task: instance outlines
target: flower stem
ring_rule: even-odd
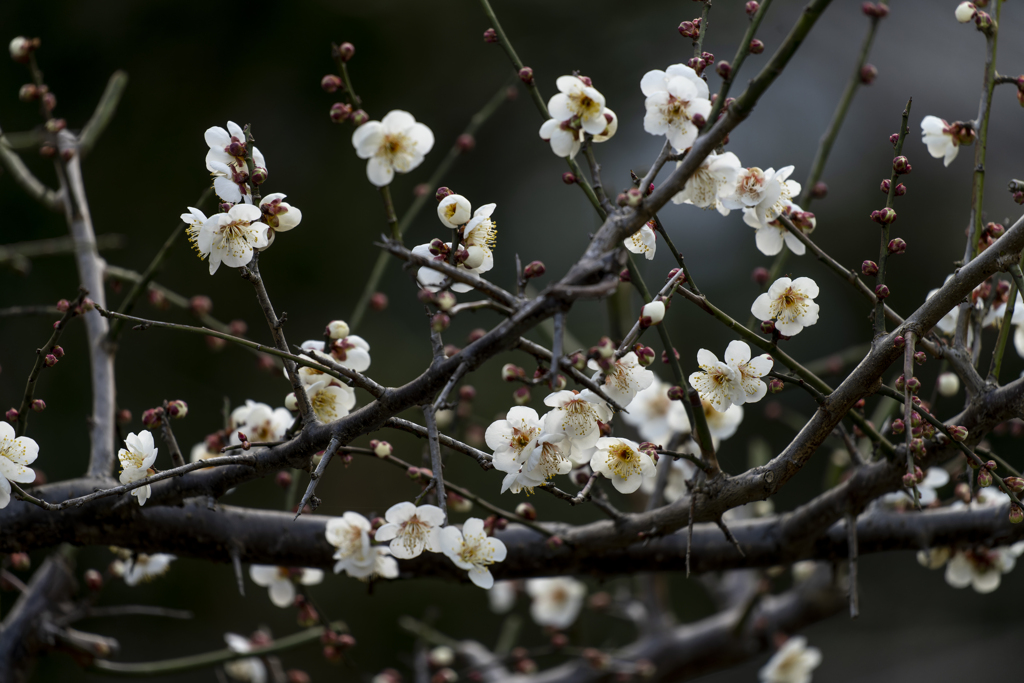
[[[716,99],[713,103],[712,108],[702,133],[707,132],[714,124],[723,108],[730,89],[742,65],[750,51],[749,47],[763,18],[773,0],[763,0],[751,21],[738,47],[731,65],[731,70],[728,77],[723,80]]]
[[[701,57],[702,53],[702,47],[709,25],[709,16],[712,5],[711,0],[704,0],[703,4],[700,27],[698,33],[698,37],[694,44],[694,57]]]
[[[888,253],[888,246],[890,239],[890,230],[889,223],[881,224],[880,249],[878,263],[878,272],[876,278],[876,289],[885,283],[886,268]],[[901,155],[908,129],[908,120],[913,98],[909,98],[902,115],[901,124],[894,152],[894,158]],[[885,326],[884,299],[879,299],[875,306],[873,336],[877,337],[885,333]],[[896,172],[894,163],[891,173],[889,189],[885,209],[891,209],[894,201],[896,188],[900,176]]]
[[[350,105],[355,109],[361,108],[362,103],[362,99],[355,93],[347,66],[347,62],[343,59],[338,45],[332,42],[332,57],[335,59],[339,72],[344,84],[346,95],[348,97]]]
[[[393,239],[401,243],[401,234],[398,229],[398,221],[391,195],[389,184],[379,188],[384,205],[387,224],[390,228],[391,235]]]
[[[995,85],[996,68],[995,68],[1002,0],[995,0],[995,20],[986,41],[986,58],[982,93],[976,125],[977,136],[975,151],[970,224],[973,228],[971,239],[965,250],[964,265],[978,254],[983,222],[982,209],[984,194],[985,169],[987,146],[987,138],[992,97]]]

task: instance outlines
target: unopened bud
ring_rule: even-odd
[[[893,163],[893,169],[896,174],[907,174],[911,172],[911,165],[907,157],[902,155],[894,158]]]
[[[569,172],[562,173],[562,179],[563,183],[569,185],[573,184],[577,182],[577,178],[573,173]],[[624,196],[623,194],[619,196]]]
[[[1019,494],[1024,493],[1024,478],[1011,476],[1003,479],[1003,481],[1009,490],[1015,494]]]
[[[343,42],[338,49],[338,55],[344,63],[351,60],[355,53],[355,48],[353,44],[349,42]]]
[[[755,0],[749,0],[745,5],[745,11],[748,16],[753,17],[757,12],[759,8],[759,3]]]
[[[17,423],[19,416],[19,412],[16,408],[11,408],[6,411],[5,415],[5,419],[10,423]]]
[[[510,363],[502,367],[501,373],[502,381],[511,382],[525,378],[525,372],[522,368]]]
[[[668,400],[677,401],[685,400],[687,393],[685,388],[679,385],[675,385],[668,388],[667,393]]]
[[[46,408],[46,404],[44,400],[40,399],[34,399],[31,404],[31,409],[35,412],[43,412]]]
[[[764,44],[760,39],[754,39],[750,41],[749,50],[750,54],[759,54],[763,53],[764,49]]]
[[[538,277],[544,275],[545,271],[545,265],[540,261],[534,261],[525,266],[523,274],[525,279],[529,279]]]
[[[370,447],[378,458],[385,458],[393,454],[393,447],[389,442],[385,441],[371,440]]]
[[[958,376],[951,372],[944,372],[939,375],[938,380],[938,393],[944,397],[953,397],[959,392],[960,384]]]
[[[332,74],[327,74],[321,78],[321,86],[323,90],[329,93],[333,93],[340,89],[344,89],[343,81],[339,76]]]
[[[451,321],[449,316],[443,312],[439,312],[431,318],[431,329],[435,332],[439,333],[445,330],[449,327]]]
[[[634,347],[634,351],[637,357],[639,364],[644,367],[647,367],[654,363],[656,356],[655,351],[650,347],[649,347],[638,344]]]
[[[811,193],[811,197],[818,199],[822,199],[826,197],[828,193],[828,187],[826,183],[822,181],[818,181],[814,186]]]
[[[893,434],[902,434],[905,430],[905,422],[901,419],[897,419],[892,422],[891,429]]]
[[[434,301],[438,308],[442,311],[447,311],[457,304],[457,299],[455,294],[449,291],[441,291],[435,296]]]
[[[878,274],[879,270],[878,265],[873,261],[869,260],[865,260],[862,264],[861,270],[863,275],[868,276],[874,276]]]
[[[369,116],[364,110],[360,109],[352,112],[351,117],[350,115],[351,120],[356,127],[359,127],[371,120]]]
[[[875,295],[878,300],[884,300],[890,296],[890,291],[887,285],[881,284],[875,286],[874,291]]]
[[[1011,504],[1008,516],[1010,523],[1014,524],[1018,524],[1024,521],[1024,510],[1019,506],[1015,504]]]
[[[993,477],[991,472],[984,468],[980,468],[977,473],[977,485],[981,488],[985,488],[991,486],[993,482]]]
[[[490,28],[484,31],[483,38],[485,43],[495,43],[499,42],[499,39],[497,33],[494,28]]]
[[[643,196],[640,190],[636,188],[630,188],[626,193],[626,201],[627,205],[634,208],[642,204]]]
[[[768,383],[768,390],[772,393],[779,393],[784,390],[785,386],[783,381],[777,378],[772,378]]]
[[[475,146],[475,139],[471,134],[463,133],[458,136],[455,143],[456,147],[462,152],[470,152]]]
[[[866,64],[861,67],[859,74],[860,82],[865,85],[870,85],[874,81],[878,74],[877,68],[874,65]]]
[[[927,361],[927,357],[926,353],[922,351],[919,351],[914,354],[914,362],[918,365],[923,365]]]
[[[772,320],[761,321],[760,328],[762,332],[767,335],[771,335],[776,332],[775,322]]]
[[[285,490],[289,490],[293,479],[291,473],[284,471],[279,471],[275,477],[275,482],[278,487]]]
[[[664,319],[665,311],[665,304],[661,301],[654,301],[642,307],[639,320],[641,328],[645,328],[658,324]]]
[[[515,513],[519,516],[532,521],[537,519],[537,514],[533,505],[528,502],[520,502],[515,509]]]
[[[906,242],[901,238],[893,238],[888,245],[888,253],[891,255],[901,254],[905,253],[907,246]]]
[[[731,75],[732,68],[728,61],[722,60],[717,64],[716,69],[717,74],[724,79],[728,79]]]
[[[949,435],[954,441],[961,442],[965,441],[968,435],[968,431],[965,427],[958,425],[949,426]]]
[[[55,354],[50,354],[45,355],[44,360],[44,364],[48,367],[52,367],[58,363],[58,359]]]
[[[534,74],[533,69],[525,65],[523,68],[519,70],[518,75],[520,79],[524,84],[529,85],[533,84],[534,78]]]
[[[188,407],[185,401],[181,400],[173,400],[169,402],[168,401],[167,412],[172,418],[183,418],[187,416],[188,411]]]
[[[918,482],[916,475],[911,473],[907,473],[903,475],[902,480],[903,486],[906,488],[913,488]]]
[[[911,377],[910,379],[905,382],[907,390],[909,390],[911,394],[915,394],[919,393],[921,386],[921,382],[919,378],[915,377]]]
[[[752,272],[751,276],[753,281],[758,285],[763,287],[767,282],[770,275],[769,271],[763,267],[757,267]]]

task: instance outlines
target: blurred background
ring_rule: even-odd
[[[354,42],[351,78],[372,119],[403,108],[434,130],[437,145],[420,168],[391,185],[399,216],[472,116],[513,74],[501,49],[480,39],[489,24],[477,3],[295,1],[249,3],[8,0],[0,5],[4,42],[19,34],[43,38],[38,60],[58,101],[56,112],[76,130],[87,120],[112,71],[124,68],[131,78],[117,116],[83,167],[96,233],[124,235],[126,247],[104,253],[110,263],[142,271],[184,212],[208,187],[203,133],[208,126],[250,122],[271,174],[263,192],[282,192],[304,213],[301,227],[280,236],[260,262],[272,301],[288,315],[287,334],[292,343],[319,336],[328,320],[349,318],[378,252],[371,242],[385,229],[382,204],[351,144],[352,126],[331,124],[327,110],[342,97],[321,91],[319,78],[334,71],[330,42]],[[867,214],[885,204],[878,183],[889,176],[892,134],[908,97],[914,97],[906,154],[914,165],[893,231],[910,246],[890,267],[891,305],[907,315],[942,281],[962,254],[970,201],[973,147],[946,168],[920,142],[920,120],[929,113],[953,121],[977,116],[985,40],[973,27],[956,24],[953,1],[898,0],[881,24],[870,60],[880,71],[874,84],[860,89],[823,175],[829,196],[814,203],[817,243],[852,269],[878,253],[877,229]],[[1010,660],[984,656],[1019,638],[1020,571],[991,596],[953,590],[906,552],[862,559],[860,620],[840,616],[807,630],[810,642],[825,653],[817,680],[946,680],[984,668],[990,673],[1017,670]],[[617,136],[596,148],[610,193],[628,188],[630,168],[642,175],[663,141],[644,132],[641,75],[688,59],[693,50],[675,26],[700,14],[695,2],[571,3],[496,0],[494,9],[547,98],[558,76],[577,70],[591,77],[620,118]],[[496,201],[499,233],[493,282],[514,287],[514,255],[546,262],[545,284],[561,276],[580,254],[598,223],[582,192],[560,182],[565,165],[536,134],[541,121],[524,89],[500,108],[442,182],[478,205]],[[316,644],[283,654],[285,666],[305,669],[316,679],[364,680],[387,665],[408,673],[413,638],[395,626],[400,614],[431,615],[444,632],[493,644],[501,625],[479,588],[430,580],[366,585],[348,578],[330,577],[310,592],[329,618],[346,620],[359,643],[340,665],[325,663]],[[142,411],[170,398],[187,400],[191,413],[175,429],[184,451],[220,427],[222,400],[283,405],[287,380],[258,369],[253,355],[236,347],[213,353],[202,337],[155,330],[143,334],[127,330],[117,359],[119,404],[136,416],[124,431],[139,431]],[[836,2],[828,9],[786,70],[729,142],[745,166],[796,167],[793,178],[802,182],[856,59],[869,22],[855,2]],[[123,661],[144,661],[219,649],[225,632],[249,633],[264,624],[277,636],[295,632],[294,610],[278,610],[255,584],[240,598],[231,568],[181,558],[166,576],[133,589],[112,580],[100,604],[160,604],[195,611],[192,623],[130,616],[81,624],[121,640]],[[740,217],[669,204],[660,214],[701,287],[717,305],[743,322],[759,289],[750,276],[755,267],[770,265]],[[67,357],[43,375],[37,392],[49,408],[31,419],[30,435],[41,444],[40,467],[51,481],[80,475],[86,465],[89,373],[83,329],[75,323],[61,340]],[[431,355],[426,323],[409,277],[393,262],[380,288],[391,302],[352,331],[372,344],[372,377],[386,385],[401,385],[419,373]],[[821,322],[788,343],[790,353],[807,363],[871,339],[867,306],[811,256],[789,258],[786,273],[814,278],[821,287]],[[182,238],[156,281],[186,296],[208,295],[220,320],[244,319],[254,340],[270,340],[249,284],[224,267],[212,278]],[[355,510],[370,517],[419,492],[398,470],[361,458],[345,469],[335,466],[319,489],[323,515]],[[994,93],[985,204],[986,221],[1012,221],[1021,213],[1004,187],[1021,169],[1024,126],[1012,86]],[[789,424],[815,408],[807,396],[791,391],[748,408],[740,431],[719,454],[727,472],[744,469],[752,443],[779,452],[795,433]],[[35,258],[28,274],[0,266],[0,307],[72,299],[78,283],[72,257]],[[0,318],[0,407],[16,406],[36,347],[49,336],[51,317]],[[0,175],[0,244],[66,235],[63,216],[47,213]],[[667,321],[688,372],[700,346],[720,353],[731,338],[701,312],[679,303]],[[471,424],[484,426],[511,405],[512,386],[497,381],[500,366],[511,361],[533,370],[531,358],[515,351],[495,358],[472,380],[479,391]],[[39,123],[35,107],[17,101],[18,86],[29,80],[24,67],[4,58],[0,62],[0,124],[6,132],[29,130]],[[802,2],[775,0],[759,32],[766,53],[749,57],[732,95],[763,66],[799,15]],[[715,3],[704,49],[731,61],[747,21],[741,1]],[[584,615],[570,632],[574,643],[614,648],[634,637],[630,622]],[[777,510],[791,509],[820,491],[828,476],[829,444],[775,500]],[[998,62],[1001,74],[1024,72],[1021,6],[1006,3]],[[672,602],[682,622],[704,618],[714,607],[698,582],[672,575]],[[511,510],[519,500],[498,494],[499,477],[452,457],[447,475]],[[609,329],[604,304],[580,304],[567,319],[571,333],[588,347]],[[285,494],[269,479],[244,487],[224,502],[280,509]],[[57,654],[41,663],[33,680],[99,680]],[[405,235],[409,246],[449,235],[434,216],[432,200]],[[592,520],[597,512],[537,496],[540,519]],[[470,329],[496,325],[496,314],[457,317],[444,341],[462,346]],[[665,249],[643,267],[652,286],[659,286],[673,262]],[[417,462],[423,443],[387,432],[397,454]],[[113,556],[104,548],[81,551],[79,569],[105,568]],[[766,655],[709,681],[751,681]],[[26,150],[24,159],[45,183],[56,185],[51,163]],[[190,322],[188,313],[140,304],[141,316]],[[1018,465],[1023,460],[1016,441],[996,436],[992,445]],[[630,578],[587,579],[592,591],[624,589]],[[1024,364],[1009,350],[1002,377],[1015,378]],[[213,671],[164,677],[167,681],[216,680]],[[940,418],[957,413],[962,398],[939,400]],[[526,622],[522,644],[541,644],[545,636]],[[920,370],[929,392],[938,368],[934,360]],[[995,333],[988,332],[981,361],[986,368]],[[8,611],[16,595],[0,593],[0,612]],[[535,390],[531,406],[542,410],[543,392]],[[520,597],[516,610],[526,618],[527,599]],[[712,93],[720,79],[707,69]],[[669,381],[666,366],[652,368]]]

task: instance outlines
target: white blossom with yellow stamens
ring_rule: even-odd
[[[606,396],[624,408],[631,402],[638,392],[650,386],[654,380],[654,373],[639,364],[636,354],[631,351],[621,358],[611,361],[611,365],[604,373],[602,387]],[[590,360],[587,366],[592,370],[598,370],[602,369],[595,360]]]
[[[819,306],[813,300],[819,293],[819,288],[811,278],[803,277],[792,280],[786,276],[775,281],[766,293],[761,294],[755,301],[751,309],[753,315],[763,321],[775,319],[775,328],[783,335],[794,336],[808,326],[815,324],[818,320]]]
[[[392,555],[400,559],[409,559],[419,556],[424,550],[437,553],[442,551],[440,543],[440,528],[445,520],[445,513],[438,507],[430,504],[417,506],[409,502],[401,502],[388,509],[385,515],[386,523],[376,531],[375,540],[379,542],[390,542],[389,547]]]
[[[268,247],[268,226],[260,221],[263,214],[259,208],[246,204],[235,204],[227,212],[212,215],[203,225],[196,240],[196,247],[201,257],[209,257],[210,275],[214,274],[222,263],[230,267],[241,267],[247,265],[253,258],[254,250]]]
[[[676,204],[690,204],[703,209],[718,209],[720,205],[720,198],[731,194],[735,191],[740,164],[738,157],[732,152],[718,154],[711,152],[685,184],[682,191],[673,196],[672,202]],[[681,160],[676,166],[682,165]]]
[[[591,458],[590,465],[594,472],[601,474],[610,479],[615,489],[622,493],[632,493],[639,489],[644,479],[656,476],[656,466],[651,457],[640,451],[638,443],[625,439],[610,437],[601,437],[596,444],[596,449]]]
[[[567,474],[573,468],[573,462],[570,458],[572,443],[563,433],[542,433],[537,440],[536,446],[521,465],[507,461],[495,464],[495,469],[507,472],[503,482],[501,492],[509,490],[516,494],[525,489],[532,493],[532,489],[559,474]]]
[[[367,176],[371,183],[378,187],[384,187],[391,183],[395,173],[407,173],[420,165],[425,156],[433,147],[434,137],[430,129],[422,123],[417,123],[414,117],[406,111],[392,110],[380,121],[370,121],[357,128],[353,135],[352,142],[359,158],[368,159]]]
[[[441,531],[441,542],[444,553],[461,569],[467,570],[469,579],[476,585],[489,590],[494,584],[494,580],[488,568],[492,563],[504,561],[507,553],[506,547],[499,539],[488,537],[484,529],[483,519],[469,518],[464,523],[462,529],[452,526],[447,527]]]
[[[347,415],[355,405],[356,401],[354,388],[334,383],[328,379],[322,379],[306,387],[306,392],[317,419],[325,423],[332,422]],[[297,399],[294,393],[289,393],[286,398],[285,405],[290,410],[297,410]]]
[[[129,484],[144,479],[149,476],[149,470],[155,462],[158,452],[152,434],[147,430],[142,430],[138,434],[130,433],[125,440],[126,448],[119,449],[118,456],[122,469],[120,476],[120,484]],[[130,493],[137,498],[140,506],[145,504],[151,494],[151,486],[147,485],[133,489]]]
[[[517,406],[510,409],[505,419],[493,422],[485,431],[485,443],[492,449],[494,456],[493,461],[496,468],[508,472],[519,468],[532,453],[537,444],[537,440],[543,430],[543,425],[536,411],[531,408],[523,406]]]
[[[32,483],[36,478],[36,474],[28,465],[32,464],[38,457],[38,444],[32,439],[28,437],[15,437],[15,429],[9,422],[0,422],[0,508],[4,508],[9,504],[11,497],[11,482],[26,483]]]
[[[314,568],[294,568],[269,565],[250,565],[250,578],[259,586],[268,588],[269,597],[274,605],[281,608],[294,606],[296,593],[295,582],[305,586],[321,584],[324,575],[322,570]]]
[[[632,235],[624,239],[623,243],[627,250],[636,254],[643,254],[647,260],[653,260],[655,256],[657,243],[657,236],[653,226],[653,221],[649,221],[636,232]]]
[[[546,396],[543,403],[553,409],[544,416],[544,428],[547,432],[564,434],[570,439],[575,450],[592,448],[600,436],[599,422],[610,422],[613,414],[611,408],[594,392],[586,389],[581,392],[566,390],[558,391]]]

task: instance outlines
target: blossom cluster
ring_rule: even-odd
[[[491,203],[480,206],[474,212],[468,199],[445,188],[438,191],[437,215],[443,225],[454,230],[456,242],[435,239],[428,243],[413,247],[412,254],[434,261],[449,263],[468,274],[477,275],[490,271],[494,266],[493,250],[496,246],[497,230],[496,224],[492,217],[497,204]],[[438,292],[449,284],[452,291],[460,293],[468,292],[473,289],[471,285],[459,282],[450,283],[448,276],[435,269],[425,266],[418,269],[417,278],[419,285],[430,292]]]
[[[588,134],[594,142],[604,142],[614,135],[618,126],[617,117],[613,111],[605,106],[605,97],[594,87],[590,78],[583,76],[567,76],[556,79],[557,94],[550,98],[547,107],[550,118],[542,124],[538,134],[544,140],[549,141],[552,151],[559,157],[575,158]]]

